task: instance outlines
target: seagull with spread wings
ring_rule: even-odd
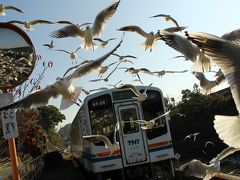
[[[5,16],[6,15],[5,10],[12,10],[16,11],[20,13],[25,13],[20,9],[19,9],[14,6],[6,6],[2,4],[0,4],[0,16]]]
[[[193,72],[193,73],[198,80],[200,81],[200,85],[202,93],[206,94],[206,95],[211,93],[212,92],[212,88],[213,89],[225,79],[224,75],[222,74],[221,74],[214,80],[209,80],[205,77],[204,73],[200,72]]]
[[[238,111],[238,116],[229,116],[215,115],[214,126],[220,138],[228,145],[236,148],[240,148],[240,135],[239,131],[240,127],[240,115],[239,117],[240,109],[240,63],[239,59],[240,55],[240,46],[236,42],[239,38],[238,34],[234,39],[233,34],[229,33],[231,36],[231,41],[226,39],[229,39],[226,33],[224,36],[225,39],[210,34],[197,32],[185,32],[186,36],[203,51],[205,55],[211,59],[216,65],[220,67],[222,71],[230,86],[231,93]]]
[[[108,155],[114,154],[119,152],[120,150],[119,142],[117,142],[116,137],[117,130],[118,132],[120,128],[118,121],[115,125],[114,134],[113,139],[114,143],[111,143],[111,142],[108,137],[107,137],[104,135],[92,135],[82,136],[82,138],[86,140],[94,143],[98,143],[102,141],[104,142],[105,146],[106,149],[107,147],[110,151],[110,154]]]
[[[160,34],[160,39],[164,41],[167,45],[184,55],[187,60],[191,60],[193,62],[192,71],[200,72],[203,71],[209,71],[212,65],[210,61],[200,50],[197,46],[192,43],[186,38],[177,34],[168,32],[166,31],[161,31]]]
[[[64,52],[70,55],[71,61],[72,59],[72,65],[74,60],[76,64],[77,62],[76,63],[77,56],[77,52],[80,48],[81,50],[81,47],[78,47],[75,51],[71,52],[66,50],[56,49],[55,50],[57,51]]]
[[[79,67],[75,69],[73,73],[67,76],[61,78],[57,78],[57,81],[54,83],[45,87],[44,89],[38,90],[31,93],[29,95],[22,99],[9,105],[0,108],[0,112],[2,110],[22,108],[29,108],[47,105],[50,98],[56,98],[60,95],[62,95],[62,99],[60,107],[60,109],[65,109],[69,107],[75,103],[79,96],[81,92],[82,87],[75,87],[72,85],[72,81],[77,78],[79,78],[83,76],[88,74],[97,68],[113,53],[119,48],[122,42],[121,40],[120,43],[112,50],[99,58],[95,60],[90,61]]]
[[[53,24],[55,23],[45,20],[37,20],[29,21],[25,21],[11,20],[12,21],[8,21],[7,23],[18,24],[22,24],[24,25],[24,29],[28,31],[33,30],[32,26],[38,24]]]
[[[167,21],[170,21],[174,23],[176,26],[176,27],[180,27],[175,19],[170,16],[170,15],[163,14],[159,14],[151,17],[149,18],[162,17]]]
[[[143,125],[142,127],[141,125],[141,128],[146,130],[147,129],[152,129],[158,125],[156,122],[156,121],[169,114],[171,112],[169,111],[163,114],[148,121],[146,120],[137,120],[133,121],[133,122]],[[164,123],[162,122],[161,122],[162,124]]]
[[[209,162],[209,165],[205,164],[198,160],[194,159],[191,161],[181,166],[180,166],[179,170],[184,173],[185,176],[191,176],[203,179],[204,180],[210,180],[214,175],[216,173],[220,171],[220,162],[221,160],[237,151],[239,151],[240,149],[235,148],[231,147],[228,147],[222,151],[214,158]]]
[[[136,59],[137,57],[130,55],[122,55],[122,56],[118,54],[114,53],[112,55],[116,56],[120,59],[118,60],[121,61],[127,58],[132,58]]]
[[[53,42],[53,40],[51,40],[50,44],[43,44],[43,46],[47,46],[50,50],[51,49],[54,47]]]
[[[200,132],[195,132],[197,133],[193,133],[186,136],[183,141],[184,141],[189,138],[189,139],[193,136],[194,143],[196,140],[197,136],[201,134]]]
[[[167,73],[184,73],[188,71],[189,70],[177,71],[172,71],[160,70],[162,71],[157,71],[151,72],[151,74],[156,76],[161,77]]]
[[[105,47],[109,42],[110,41],[114,40],[117,38],[112,38],[105,40],[104,40],[100,38],[94,38],[94,41],[96,41],[100,42],[100,45],[102,48],[106,48]]]
[[[153,47],[156,45],[156,39],[160,38],[159,37],[159,32],[158,32],[154,34],[154,32],[153,31],[149,33],[147,33],[142,29],[138,26],[132,25],[130,26],[125,26],[118,29],[117,30],[121,31],[134,32],[140,35],[146,39],[145,42],[140,45],[142,47],[146,50],[145,51],[149,48],[151,53]]]
[[[139,91],[134,85],[130,84],[124,84],[116,88],[121,89],[131,89],[135,95],[136,95],[138,100],[141,102],[146,100],[147,98],[147,93],[146,93],[150,86],[151,88],[152,84],[152,82],[150,85],[146,87],[142,93],[139,92]]]
[[[93,37],[101,35],[106,25],[115,12],[120,2],[120,0],[118,0],[111,5],[101,11],[96,17],[92,27],[91,27],[88,25],[87,25],[85,30],[82,30],[78,25],[72,24],[64,27],[51,33],[50,36],[55,37],[53,38],[58,38],[73,37],[82,38],[85,40],[84,41],[81,45],[82,49],[87,49],[91,48],[94,50],[96,47],[93,41]]]
[[[114,63],[110,63],[109,65],[104,66],[100,66],[98,70],[98,77],[102,77],[104,73],[105,74],[106,73],[110,66],[111,66],[117,63],[118,62],[112,62]]]

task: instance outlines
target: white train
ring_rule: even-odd
[[[165,102],[161,90],[155,87],[137,86],[141,93],[147,87],[147,98],[144,102],[139,102],[131,89],[119,89],[115,88],[106,90],[93,94],[87,96],[73,121],[69,130],[70,144],[74,164],[80,166],[86,170],[91,174],[94,175],[94,179],[103,179],[107,178],[116,179],[135,179],[138,177],[142,177],[146,178],[154,176],[162,177],[163,180],[174,176],[174,172],[172,164],[172,158],[174,158],[174,154],[170,131],[168,121],[170,118],[168,115],[160,119],[157,127],[149,130],[142,129],[140,125],[131,121],[139,119],[149,120],[158,116],[166,112]],[[105,148],[104,143],[100,142],[96,143],[89,142],[83,139],[82,136],[99,134],[107,136],[113,144],[114,138],[114,129],[116,122],[128,121],[124,123],[120,123],[120,128],[117,134],[117,140],[120,146],[120,152],[111,154],[109,149]]]

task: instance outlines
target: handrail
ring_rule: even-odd
[[[42,156],[38,156],[38,157],[25,163],[24,164],[23,166],[19,168],[20,173],[21,177],[21,180],[27,179],[28,180],[34,180],[39,179],[44,165],[43,157]]]
[[[42,171],[44,164],[43,158],[42,156],[38,156],[37,158],[31,160],[19,165],[20,179],[23,180],[34,180],[39,179],[42,172]],[[0,180],[11,180],[12,178],[12,172],[10,171],[11,172],[6,172],[4,175],[0,176]]]

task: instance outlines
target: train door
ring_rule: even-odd
[[[120,123],[120,127],[118,135],[119,135],[119,141],[121,148],[121,152],[123,160],[124,167],[129,166],[131,166],[135,164],[139,164],[149,162],[148,149],[147,149],[145,133],[141,129],[140,125],[134,122],[134,120],[140,119],[142,118],[138,101],[131,101],[133,102],[128,102],[118,103],[114,104],[116,116],[117,121]]]

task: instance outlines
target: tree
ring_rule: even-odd
[[[38,122],[38,124],[42,126],[44,130],[46,130],[47,133],[49,129],[54,128],[54,126],[66,119],[65,115],[60,112],[58,108],[52,105],[47,105],[49,106],[45,106],[37,108],[41,118],[40,119]]]

